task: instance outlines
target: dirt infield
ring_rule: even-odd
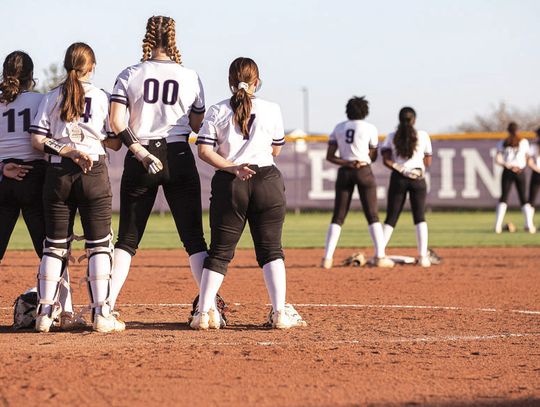
[[[321,250],[287,250],[288,299],[309,323],[309,327],[280,332],[262,327],[268,308],[263,279],[251,251],[239,251],[221,292],[230,305],[230,326],[221,331],[193,332],[185,323],[196,291],[183,251],[141,251],[135,258],[130,276],[119,301],[122,318],[128,323],[126,333],[107,335],[85,332],[37,334],[31,332],[15,333],[11,332],[11,303],[20,292],[34,284],[37,262],[32,252],[8,252],[0,271],[0,406],[39,405],[182,405],[335,406],[372,405],[540,405],[540,311],[539,248],[507,249],[440,249],[445,263],[427,270],[411,266],[400,266],[393,270],[341,268],[325,271],[317,268]],[[86,288],[74,285],[74,298],[77,305],[87,302]],[[71,266],[73,282],[84,275],[84,265]],[[414,250],[398,250],[395,254],[414,254]],[[350,250],[340,250],[337,257],[346,257]]]

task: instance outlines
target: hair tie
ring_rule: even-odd
[[[249,88],[249,84],[245,82],[240,82],[237,87],[239,89],[237,90],[243,89],[247,92]]]

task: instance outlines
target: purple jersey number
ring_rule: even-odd
[[[163,84],[163,88],[162,93],[161,100],[164,104],[169,105],[173,105],[177,102],[178,98],[179,90],[179,83],[174,80],[166,80]],[[149,78],[144,81],[143,99],[146,103],[153,104],[158,102],[159,98],[160,84],[158,80],[153,78]]]

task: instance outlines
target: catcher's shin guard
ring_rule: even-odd
[[[86,240],[86,255],[79,259],[80,262],[85,256],[88,260],[87,275],[86,279],[90,300],[90,306],[92,310],[92,320],[94,320],[97,314],[107,317],[110,315],[111,309],[109,302],[111,279],[112,257],[113,247],[111,243],[113,235],[109,234],[105,238],[92,241]]]

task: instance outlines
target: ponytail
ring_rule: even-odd
[[[252,59],[240,57],[234,60],[231,64],[229,70],[229,85],[234,95],[230,99],[230,105],[233,111],[233,121],[240,129],[241,133],[245,136],[249,136],[249,122],[252,106],[252,96],[248,91],[250,85],[255,85],[256,81],[260,80],[258,67]]]
[[[4,103],[7,104],[13,102],[22,91],[29,89],[35,85],[33,78],[33,62],[29,55],[21,51],[14,51],[7,56],[4,62],[3,67],[2,80],[0,83],[0,103]]]
[[[418,139],[416,130],[414,127],[414,123],[416,116],[416,112],[411,107],[405,107],[400,110],[399,117],[400,122],[394,137],[394,145],[398,156],[408,159],[411,158],[416,148]]]
[[[93,51],[87,44],[81,43],[74,43],[67,49],[64,61],[64,67],[67,73],[67,77],[65,81],[62,85],[61,94],[62,92],[62,100],[60,104],[60,118],[65,122],[71,122],[79,119],[84,114],[85,106],[85,92],[82,84],[79,78],[87,74],[95,63],[95,56]]]

